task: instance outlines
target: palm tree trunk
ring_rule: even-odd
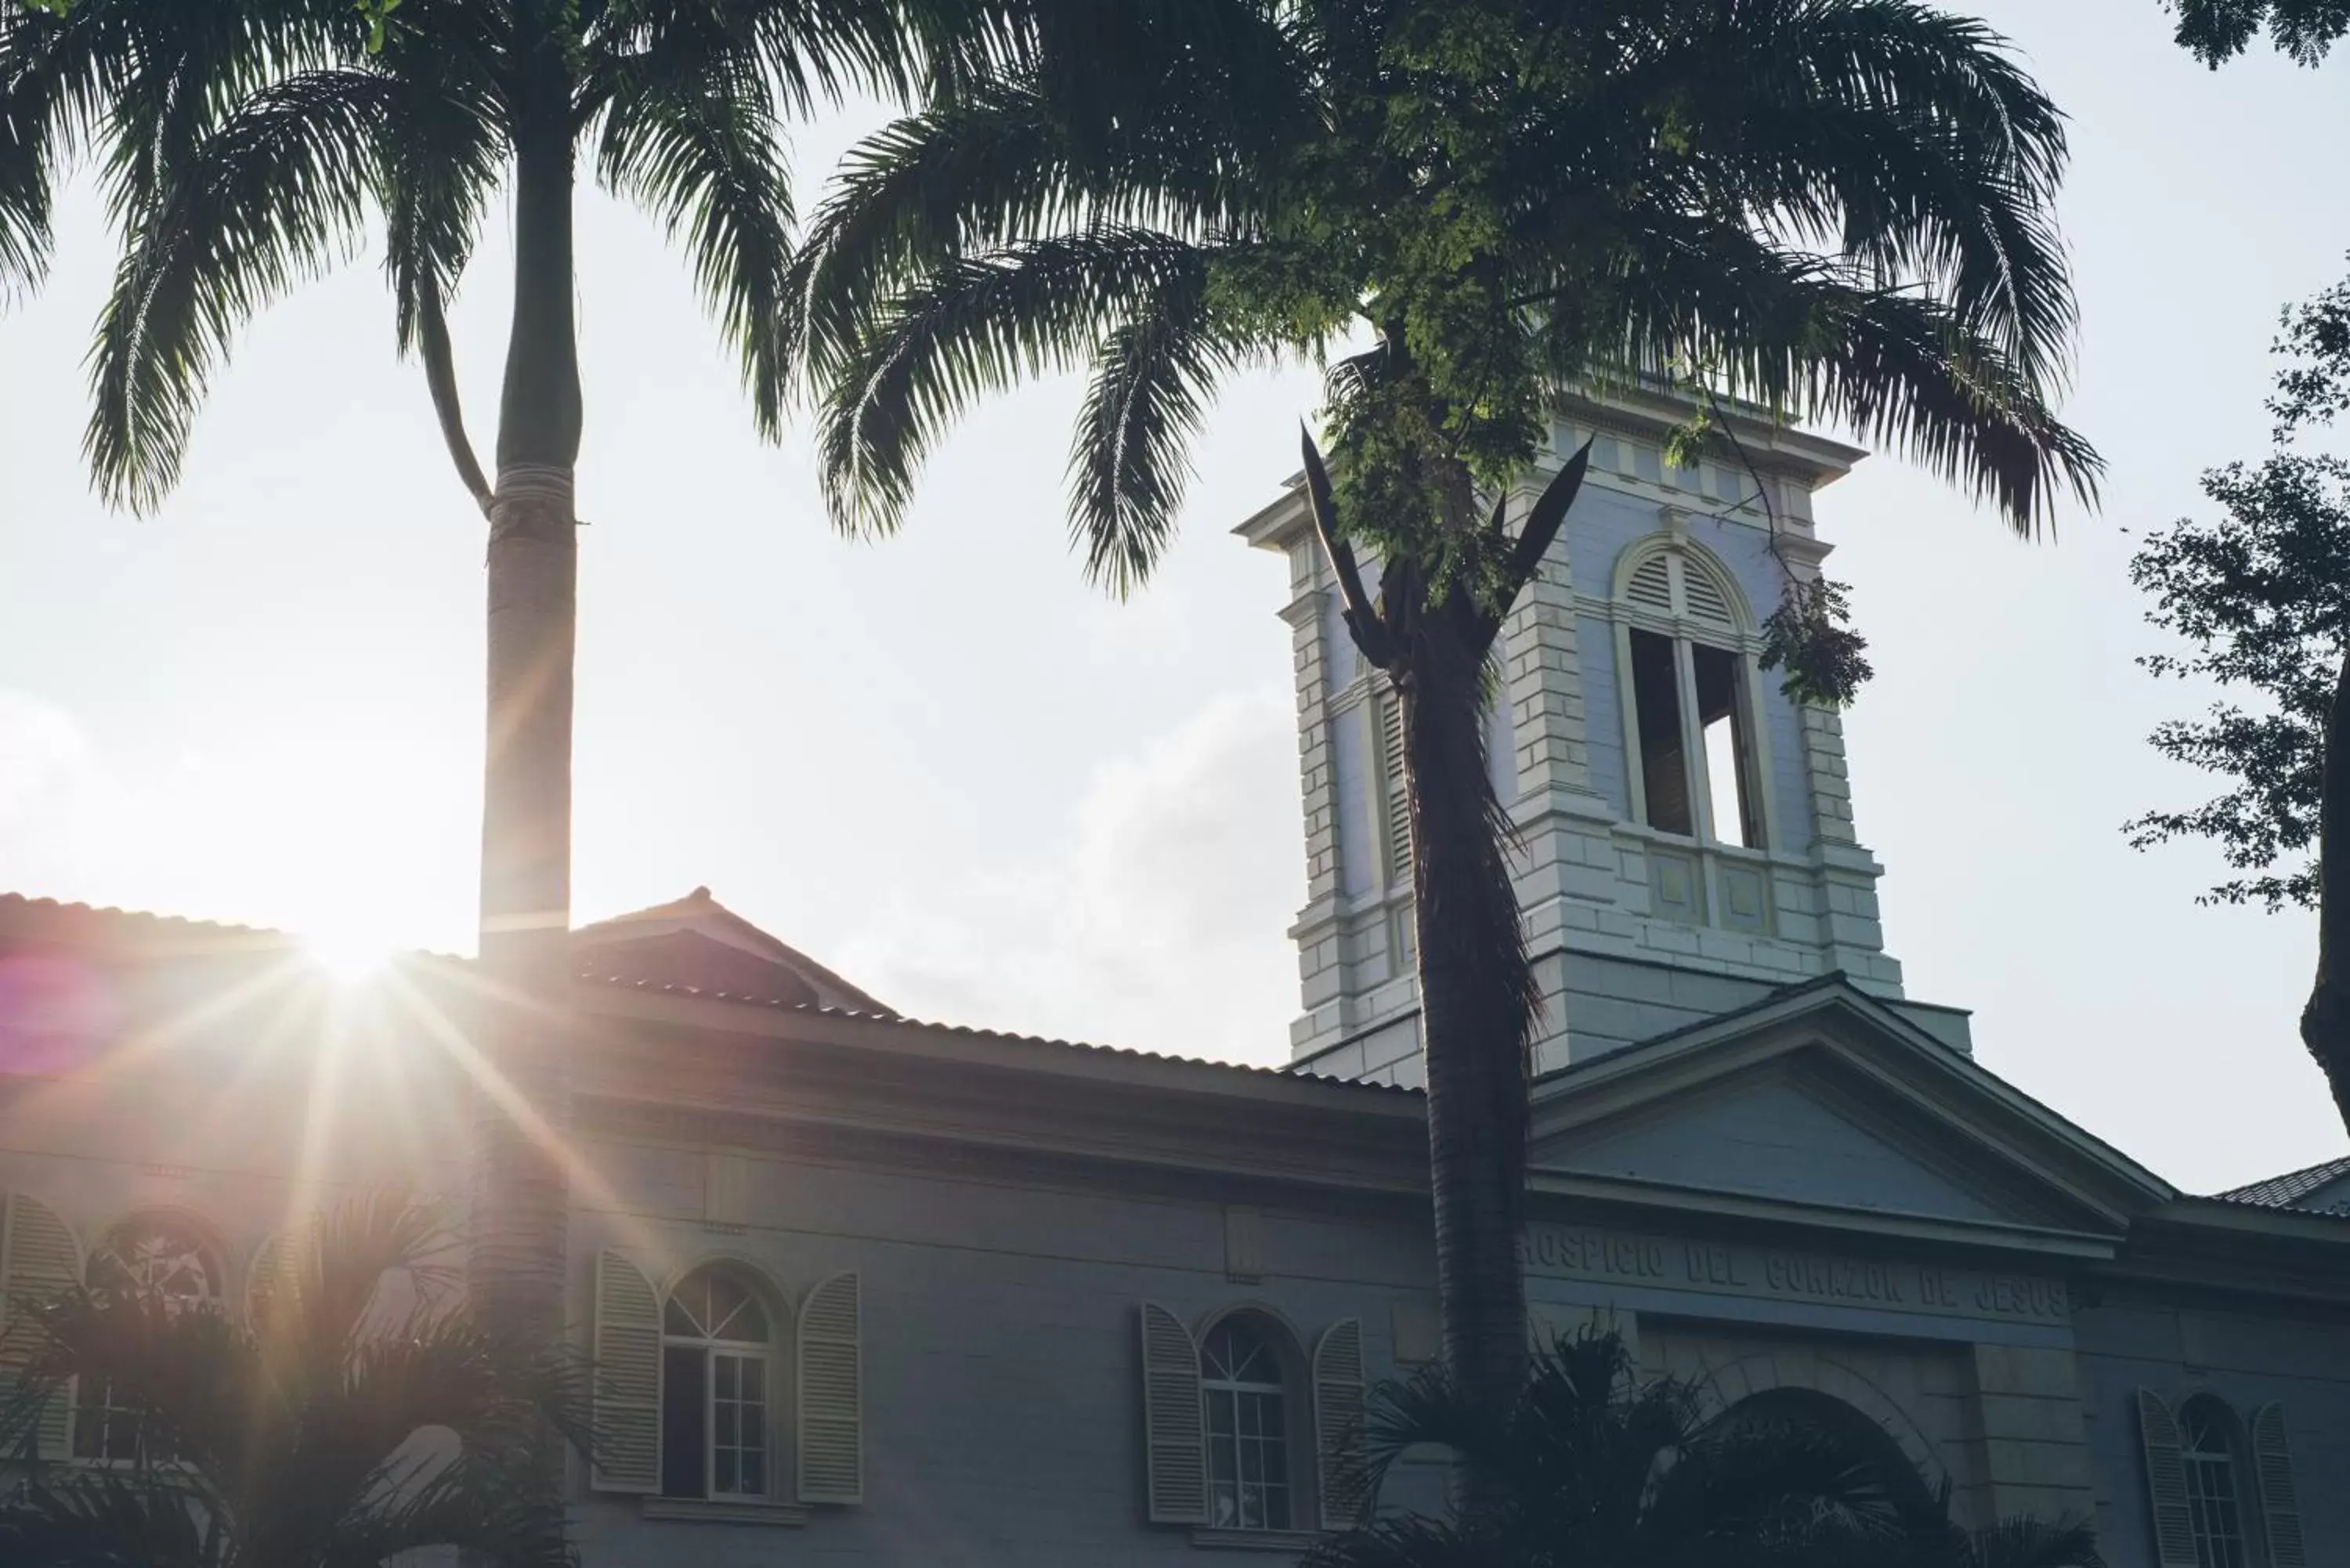
[[[2303,1044],[2325,1074],[2339,1116],[2350,1129],[2350,651],[2345,651],[2325,729],[2319,822],[2319,950],[2314,985],[2299,1023]]]
[[[1497,1415],[1512,1408],[1523,1391],[1527,1367],[1527,1317],[1519,1246],[1523,1216],[1529,1042],[1540,999],[1524,948],[1501,818],[1490,782],[1482,711],[1483,667],[1492,634],[1464,591],[1411,618],[1396,678],[1403,711],[1415,873],[1415,907],[1440,1307],[1447,1366],[1474,1405]]]
[[[487,561],[487,713],[480,951],[492,992],[486,1044],[493,1066],[519,1092],[525,1110],[484,1095],[477,1102],[469,1291],[485,1326],[536,1346],[552,1346],[564,1325],[569,1192],[557,1143],[567,1127],[571,783],[577,546],[572,477],[580,435],[580,395],[573,313],[572,152],[564,114],[548,112],[536,137],[517,137],[515,176],[515,293],[502,408]],[[550,107],[566,100],[550,87]]]

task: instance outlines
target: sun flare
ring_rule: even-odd
[[[305,933],[302,943],[311,961],[340,982],[356,983],[385,971],[396,950],[395,943],[380,932],[355,927],[317,929]]]

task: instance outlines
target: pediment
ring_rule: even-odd
[[[1674,1208],[1712,1208],[1793,1222],[1918,1230],[1993,1244],[2096,1248],[2126,1230],[2131,1215],[2170,1196],[2168,1185],[1838,978],[1794,990],[1753,1008],[1546,1076],[1535,1085],[1531,1166],[1534,1189]]]

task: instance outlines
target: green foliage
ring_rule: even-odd
[[[2286,314],[2277,349],[2283,360],[2269,408],[2276,417],[2275,450],[2257,465],[2232,463],[2205,473],[2201,488],[2225,514],[2218,523],[2186,519],[2149,537],[2130,563],[2133,582],[2155,599],[2147,619],[2189,642],[2190,652],[2148,655],[2138,662],[2158,676],[2204,680],[2251,700],[2215,702],[2201,719],[2167,722],[2149,739],[2160,754],[2234,781],[2228,791],[2191,809],[2150,812],[2124,825],[2132,846],[2142,849],[2179,838],[2209,838],[2239,875],[2212,888],[2204,901],[2317,907],[2321,896],[2317,858],[2328,718],[2337,671],[2350,644],[2350,464],[2336,455],[2296,448],[2296,438],[2350,410],[2350,285],[2341,285]]]
[[[381,53],[387,40],[391,16],[400,5],[402,0],[356,0],[356,7],[369,24],[368,52],[372,55]]]
[[[1436,1518],[1395,1511],[1320,1541],[1305,1557],[1306,1568],[1567,1568],[1590,1564],[1659,1563],[1681,1568],[2101,1568],[2091,1531],[2082,1523],[2009,1521],[1977,1535],[1953,1526],[1947,1490],[1929,1486],[1884,1429],[1856,1410],[1821,1396],[1768,1396],[1716,1415],[1698,1386],[1670,1378],[1644,1378],[1612,1334],[1558,1339],[1537,1358],[1518,1406],[1498,1417],[1475,1407],[1439,1371],[1376,1392],[1367,1424],[1370,1482],[1374,1489],[1407,1448],[1444,1448],[1482,1481],[1491,1503],[1471,1516]]]
[[[1867,639],[1851,626],[1847,585],[1823,578],[1807,580],[1789,579],[1780,606],[1763,621],[1764,645],[1759,662],[1764,671],[1783,668],[1783,689],[1793,701],[1835,710],[1847,708],[1875,671],[1864,656]]]
[[[139,1289],[88,1287],[39,1306],[39,1344],[25,1377],[0,1392],[0,1439],[10,1452],[25,1452],[43,1402],[75,1380],[105,1386],[109,1406],[138,1421],[146,1453],[168,1452],[172,1461],[35,1469],[28,1482],[0,1503],[0,1559],[20,1568],[144,1563],[154,1568],[262,1568],[279,1563],[380,1563],[416,1549],[453,1545],[513,1568],[565,1568],[574,1561],[563,1540],[561,1508],[533,1483],[536,1435],[550,1426],[585,1446],[584,1377],[577,1366],[525,1353],[477,1326],[445,1292],[454,1241],[430,1209],[392,1189],[341,1206],[296,1242],[283,1286],[267,1296],[257,1324],[232,1323],[213,1303],[196,1306]],[[446,1428],[460,1447],[442,1451],[411,1441],[427,1428]]]
[[[2177,40],[2214,68],[2244,51],[2265,27],[2274,47],[2304,66],[2315,66],[2324,58],[2332,45],[2350,32],[2350,0],[2165,0],[2165,6],[2178,16]]]
[[[2281,451],[2252,468],[2239,462],[2206,473],[2202,489],[2225,514],[2215,524],[2185,520],[2150,537],[2131,562],[2132,580],[2157,601],[2147,618],[2194,645],[2190,653],[2148,655],[2138,661],[2158,675],[2198,678],[2253,699],[2215,702],[2201,719],[2166,722],[2149,738],[2162,755],[2235,781],[2232,788],[2190,810],[2150,812],[2126,825],[2133,846],[2141,848],[2187,836],[2212,839],[2239,876],[2214,887],[2205,901],[2315,907],[2319,894],[2315,856],[2327,719],[2336,669],[2350,634],[2350,465],[2332,457]]]

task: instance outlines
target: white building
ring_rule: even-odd
[[[572,1485],[588,1564],[846,1563],[1177,1563],[1214,1550],[1295,1552],[1347,1509],[1329,1480],[1344,1413],[1372,1382],[1433,1356],[1435,1323],[1405,887],[1383,700],[1353,659],[1292,492],[1241,528],[1289,557],[1310,888],[1295,929],[1305,984],[1293,1071],[1242,1068],[914,1022],[729,912],[705,892],[579,932],[572,1245],[576,1332],[608,1370],[603,1418],[622,1438]],[[1790,705],[1754,659],[1780,570],[1816,566],[1812,497],[1860,454],[1818,439],[1741,427],[1779,526],[1776,548],[1743,466],[1663,467],[1671,406],[1627,400],[1565,410],[1560,452],[1597,430],[1595,472],[1555,555],[1506,627],[1507,702],[1493,717],[1496,777],[1527,844],[1520,890],[1550,1005],[1534,1106],[1528,1289],[1542,1324],[1612,1324],[1649,1367],[1700,1378],[1723,1406],[1793,1386],[1846,1403],[1954,1491],[1966,1516],[2090,1512],[2122,1568],[2280,1568],[2350,1562],[2350,1499],[2325,1483],[2350,1461],[2350,1159],[2214,1198],[2189,1197],[1974,1064],[1963,1012],[1909,1000],[1883,942],[1835,717]],[[242,1314],[286,1230],[333,1196],[396,1176],[462,1193],[466,1119],[463,965],[416,959],[359,1006],[274,934],[0,896],[0,1300],[88,1269],[138,1267]],[[56,1454],[101,1460],[118,1437],[87,1400],[44,1434]],[[1433,1474],[1407,1466],[1395,1500],[1431,1501]]]

